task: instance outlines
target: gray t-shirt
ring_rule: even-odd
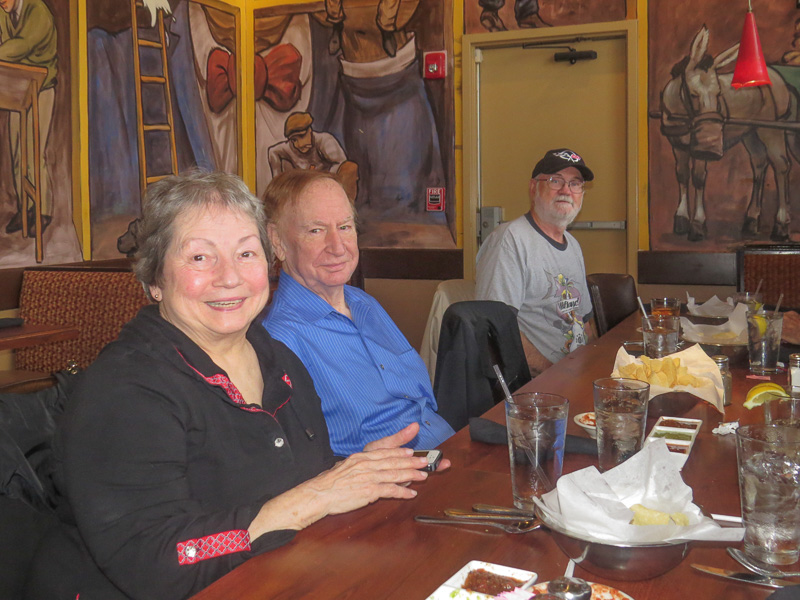
[[[578,241],[569,233],[565,231],[565,242],[561,244],[551,239],[538,228],[530,214],[526,214],[512,221],[501,225],[484,242],[477,257],[476,296],[477,300],[494,300],[501,301],[517,309],[520,329],[537,349],[549,360],[554,363],[579,346],[586,343],[585,323],[591,317],[592,307],[586,282],[584,261]]]

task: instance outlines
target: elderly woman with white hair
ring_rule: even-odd
[[[348,512],[381,498],[411,499],[417,494],[407,483],[425,480],[424,461],[402,446],[417,434],[411,426],[335,464],[319,400],[306,368],[286,346],[272,339],[256,319],[267,302],[269,252],[262,205],[238,178],[226,174],[195,172],[162,180],[149,188],[144,206],[136,273],[155,304],[145,307],[104,350],[79,381],[54,444],[60,464],[58,482],[75,524],[63,523],[42,545],[29,587],[28,598],[174,599],[189,597],[250,557],[289,542],[297,531],[330,514]]]

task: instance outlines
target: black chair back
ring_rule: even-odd
[[[635,282],[632,276],[625,274],[603,273],[587,274],[587,282],[594,310],[595,320],[599,335],[603,335],[609,330],[618,324],[628,316],[638,310],[638,303]]]

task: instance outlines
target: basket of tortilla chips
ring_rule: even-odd
[[[666,393],[677,392],[688,392],[710,403],[723,413],[723,390],[721,377],[718,366],[702,349],[698,344],[660,359],[651,359],[644,355],[636,358],[626,352],[624,348],[619,349],[611,376],[641,380],[650,384],[650,398]]]

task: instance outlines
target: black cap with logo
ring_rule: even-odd
[[[593,173],[585,164],[581,156],[569,149],[563,148],[548,151],[540,161],[536,165],[532,173],[532,179],[541,174],[553,174],[563,169],[570,167],[574,167],[579,170],[585,181],[592,181],[594,177]]]

